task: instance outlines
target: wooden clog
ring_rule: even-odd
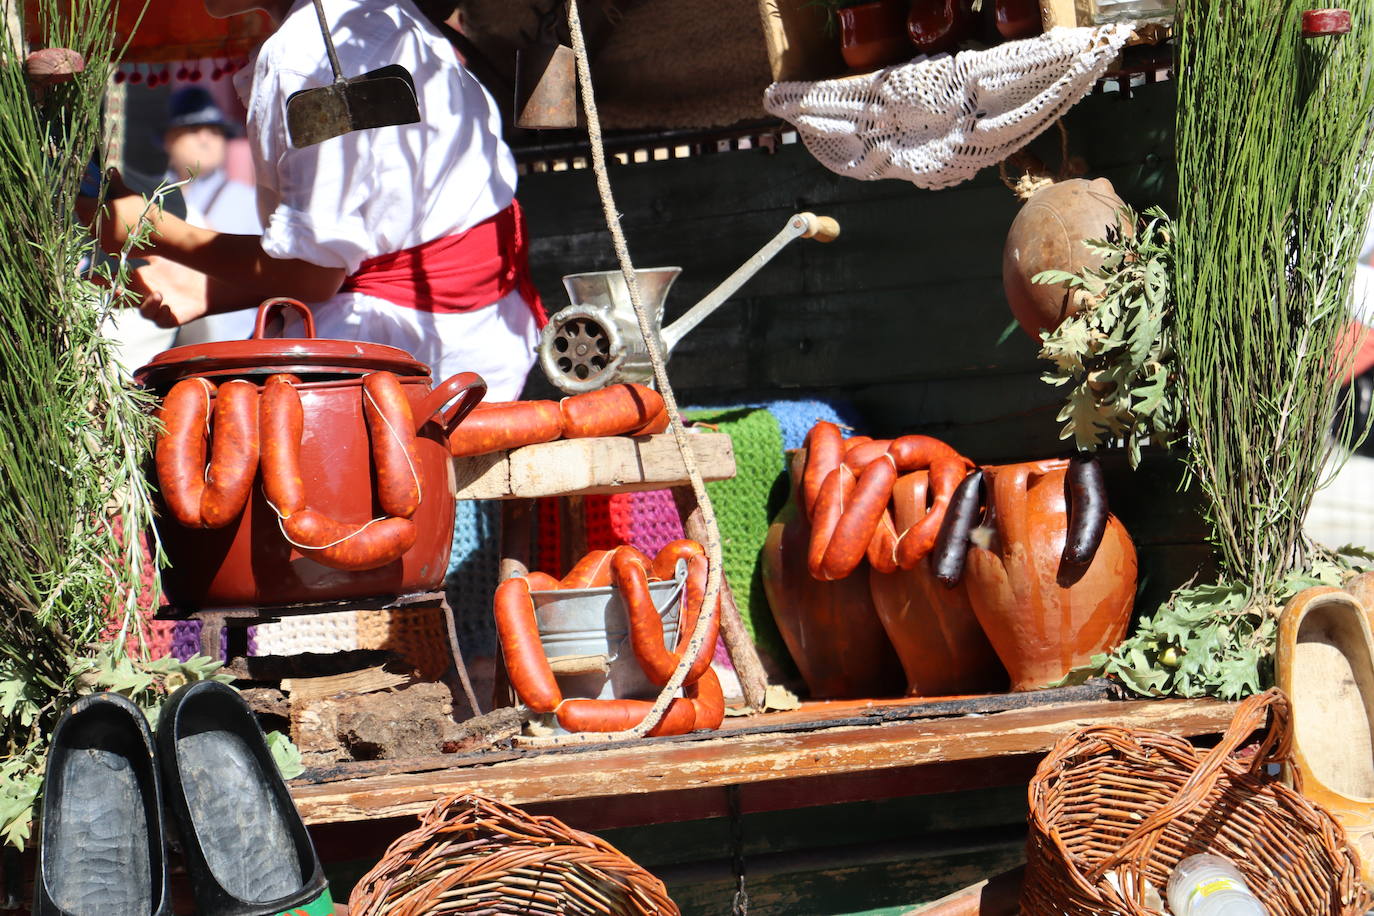
[[[1305,797],[1328,810],[1344,828],[1359,858],[1366,887],[1374,883],[1374,761],[1374,642],[1366,605],[1349,592],[1330,587],[1310,587],[1289,600],[1280,619],[1276,663],[1277,686],[1289,696],[1292,712],[1294,753],[1287,777]]]

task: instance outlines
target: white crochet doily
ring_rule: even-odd
[[[860,76],[813,82],[780,82],[766,89],[764,104],[767,111],[793,124],[810,152],[832,172],[862,180],[901,178],[928,190],[950,187],[1001,161],[1036,137],[1090,90],[1134,30],[1131,22],[1091,28],[1056,27],[1041,36],[1002,44],[986,50],[922,58]]]

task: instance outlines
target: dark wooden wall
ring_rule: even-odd
[[[759,149],[613,167],[610,175],[633,259],[638,266],[678,265],[684,269],[666,305],[669,322],[697,301],[802,209],[833,216],[843,225],[840,239],[828,245],[796,240],[718,312],[686,338],[670,360],[671,375],[681,402],[690,404],[817,395],[851,402],[866,422],[862,432],[881,437],[917,431],[943,438],[982,464],[1068,454],[1058,435],[1058,391],[1039,381],[1038,344],[1014,325],[1001,284],[1001,248],[1019,203],[991,168],[952,190],[926,191],[896,180],[861,182],[835,175],[816,162],[800,143],[770,152]],[[1090,176],[1108,176],[1124,199],[1138,208],[1159,204],[1171,209],[1175,193],[1172,83],[1136,87],[1131,99],[1114,92],[1089,96],[1066,116],[1070,153],[1086,160]],[[1202,526],[1190,498],[1177,494],[1178,465],[1156,458],[1132,475],[1117,456],[1105,463],[1115,510],[1138,542],[1142,564],[1141,608],[1151,608],[1208,559]],[[522,178],[519,194],[530,222],[534,276],[551,311],[568,304],[559,278],[565,273],[615,268],[616,264],[590,169],[533,173]],[[1059,133],[1050,131],[1032,146],[1048,163],[1059,162]],[[557,396],[536,370],[529,387],[530,396]]]

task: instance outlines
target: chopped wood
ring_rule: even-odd
[[[613,437],[561,440],[486,455],[454,459],[458,499],[504,499],[578,495],[658,489],[689,485],[687,474],[672,434],[642,437]],[[736,473],[731,437],[715,433],[694,433],[689,437],[700,472],[705,480],[729,479]]]
[[[357,671],[322,677],[297,677],[284,679],[281,686],[283,691],[291,696],[292,704],[309,703],[315,700],[346,695],[360,695],[398,687],[412,680],[408,675],[376,666]]]
[[[270,716],[286,719],[290,719],[290,702],[281,690],[268,687],[250,687],[239,690],[240,695],[247,703],[252,711],[259,716]]]
[[[608,657],[602,653],[591,655],[572,655],[552,657],[548,659],[549,666],[555,676],[570,676],[594,674],[603,675],[609,673],[610,665]]]

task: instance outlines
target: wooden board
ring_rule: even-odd
[[[454,459],[457,499],[505,499],[579,495],[659,489],[690,485],[674,436],[667,433],[653,436],[568,439],[479,456]],[[694,433],[690,435],[694,457],[705,481],[729,479],[736,473],[731,437],[721,433]]]
[[[398,773],[316,785],[293,785],[293,795],[307,823],[333,823],[420,814],[440,797],[472,790],[518,805],[598,798],[626,800],[668,792],[834,776],[1045,753],[1067,733],[1080,726],[1108,722],[1127,727],[1155,728],[1183,736],[1221,732],[1231,719],[1233,706],[1213,699],[1085,703],[1017,710],[988,716],[902,721],[793,733],[740,735],[684,741],[654,739],[614,748],[536,752],[484,766],[474,765],[421,774]],[[908,794],[922,793],[919,780],[912,779]],[[826,801],[813,792],[814,804]]]

